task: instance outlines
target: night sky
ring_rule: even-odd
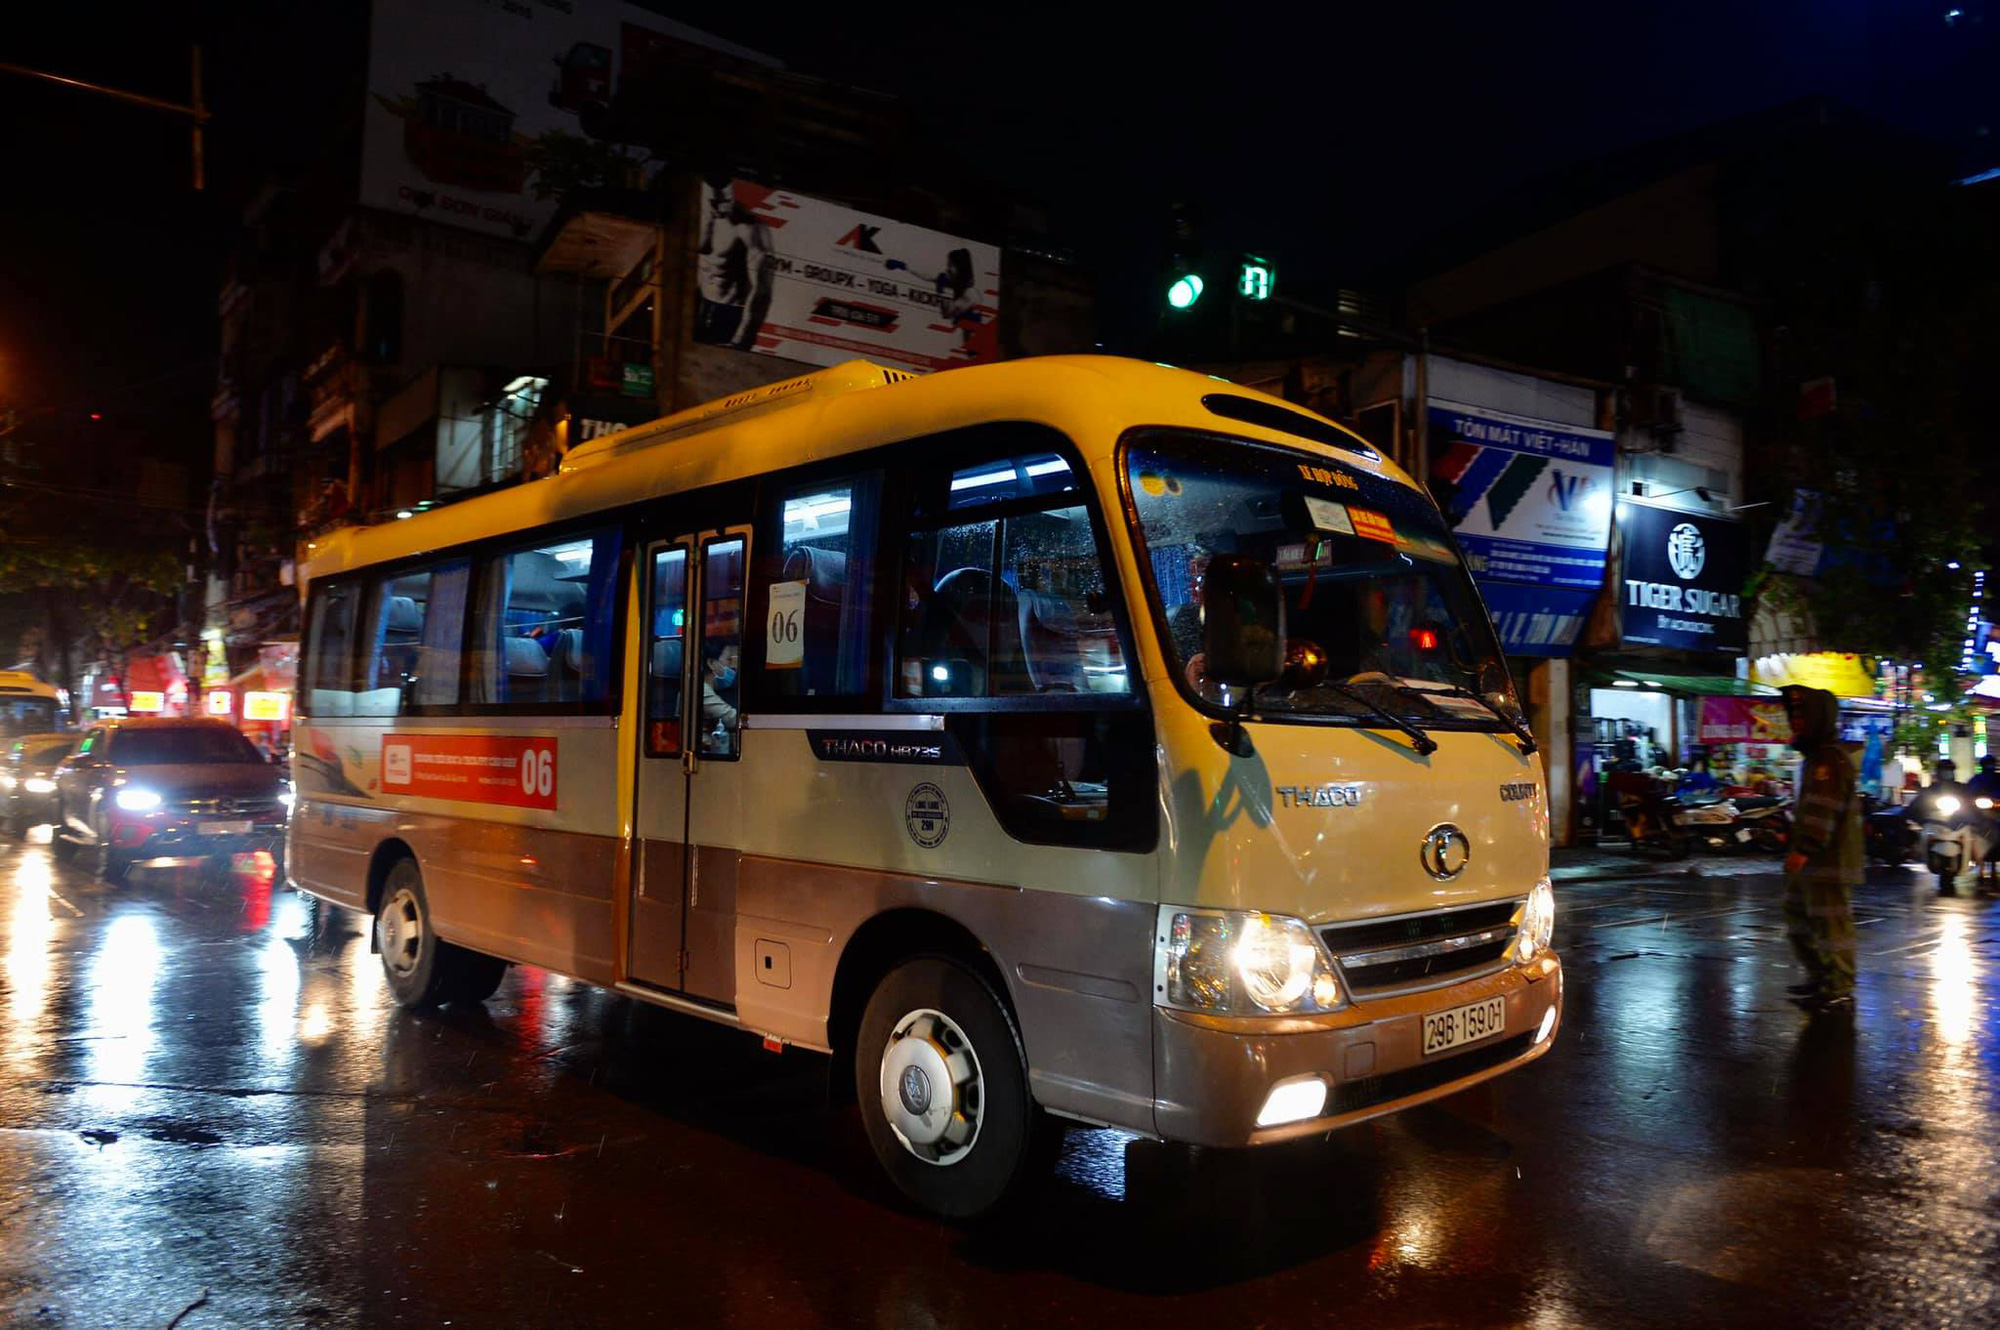
[[[1976,0],[1948,25],[1943,4],[1873,1],[1636,7],[1562,2],[1527,6],[1451,4],[1339,5],[1305,18],[1284,7],[1221,6],[1200,20],[1090,18],[1013,7],[659,6],[678,17],[774,54],[796,69],[903,94],[952,169],[1047,202],[1062,236],[1100,275],[1107,341],[1152,314],[1154,264],[1173,202],[1195,204],[1210,243],[1272,253],[1294,294],[1331,284],[1384,285],[1470,236],[1503,231],[1537,178],[1611,151],[1811,94],[1828,95],[1951,144],[1971,169],[1990,165],[1979,130],[1995,113],[1995,23]],[[189,39],[205,41],[213,107],[208,194],[188,190],[188,133],[157,114],[0,74],[0,149],[10,183],[0,218],[0,399],[49,413],[99,412],[143,431],[149,450],[195,462],[206,455],[218,273],[243,201],[262,178],[291,170],[311,148],[308,125],[338,81],[314,32],[330,10],[265,5],[75,6],[25,22],[11,15],[0,58],[183,99]]]

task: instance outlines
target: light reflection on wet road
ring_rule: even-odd
[[[45,843],[0,847],[0,1325],[161,1326],[207,1291],[181,1326],[826,1326],[1379,1325],[1983,1324],[2000,1323],[2000,1023],[1994,1016],[2000,904],[1937,898],[1917,874],[1885,874],[1860,894],[1863,978],[1853,1020],[1809,1023],[1782,1000],[1790,973],[1772,876],[1567,884],[1560,891],[1569,1001],[1561,1044],[1539,1064],[1440,1104],[1318,1142],[1248,1155],[1194,1154],[1104,1131],[1072,1132],[1060,1172],[1011,1227],[968,1234],[909,1215],[891,1200],[849,1113],[824,1107],[826,1064],[530,970],[516,970],[484,1008],[409,1015],[390,1005],[359,921],[244,874],[220,885],[144,871],[117,890],[51,864]]]

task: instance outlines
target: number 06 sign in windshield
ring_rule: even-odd
[[[551,737],[407,734],[383,735],[380,785],[384,793],[552,810],[557,807],[557,740]]]

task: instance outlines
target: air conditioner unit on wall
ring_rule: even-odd
[[[1643,429],[1658,439],[1663,450],[1670,450],[1675,436],[1683,430],[1680,389],[1651,385],[1633,385],[1624,390],[1625,424],[1636,429]]]

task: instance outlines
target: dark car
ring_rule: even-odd
[[[160,859],[200,859],[212,870],[225,869],[233,854],[263,850],[281,860],[288,807],[282,769],[271,764],[245,736],[224,721],[203,718],[112,720],[92,727],[56,770],[58,810],[54,846],[58,858],[70,859],[86,851],[94,853],[97,874],[108,883],[121,882],[134,864]]]
[[[55,821],[55,795],[54,768],[74,747],[79,737],[74,734],[48,733],[22,736],[8,741],[0,749],[0,831],[13,838],[23,837],[31,827]]]

